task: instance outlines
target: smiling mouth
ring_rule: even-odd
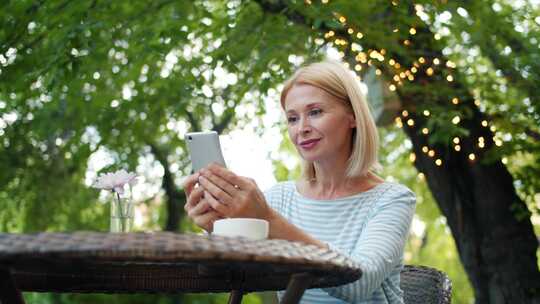
[[[299,144],[302,148],[307,149],[313,148],[320,140],[321,139],[312,139],[304,141]]]

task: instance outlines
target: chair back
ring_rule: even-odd
[[[414,304],[418,303],[427,304],[447,304],[451,303],[451,282],[446,274],[436,269],[424,266],[410,265],[405,265],[401,273],[400,278],[401,281],[400,286],[404,293],[404,304]]]

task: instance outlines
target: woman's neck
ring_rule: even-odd
[[[347,162],[335,162],[332,164],[314,163],[315,178],[311,180],[307,180],[303,183],[299,184],[299,189],[300,193],[310,198],[317,199],[333,199],[353,195],[370,189],[383,181],[383,180],[372,173],[369,173],[364,176],[352,177],[347,177]]]

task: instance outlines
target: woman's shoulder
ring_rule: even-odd
[[[406,186],[402,184],[396,182],[390,181],[385,181],[377,187],[379,191],[378,199],[379,203],[392,202],[390,201],[402,200],[406,202],[414,204],[416,201],[416,196],[412,190]]]

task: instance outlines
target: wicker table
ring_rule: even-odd
[[[161,232],[120,234],[88,232],[69,233],[0,234],[0,300],[2,304],[24,302],[20,291],[94,293],[149,293],[212,292],[232,292],[228,303],[240,303],[245,292],[287,289],[281,303],[297,303],[307,288],[327,287],[345,284],[358,279],[361,275],[360,269],[349,259],[338,253],[309,245],[281,240],[265,240],[255,241],[246,239]]]

